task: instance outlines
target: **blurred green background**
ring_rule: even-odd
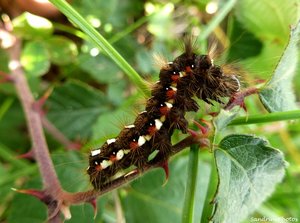
[[[300,0],[282,0],[198,1],[188,0],[184,1],[92,0],[72,0],[71,5],[93,25],[143,78],[153,84],[158,79],[159,65],[153,58],[154,53],[160,55],[170,61],[182,52],[182,37],[187,34],[198,36],[197,45],[199,53],[208,53],[211,48],[216,45],[215,56],[215,64],[225,64],[238,70],[243,87],[253,86],[269,79],[288,41],[290,29],[300,19]],[[60,179],[64,188],[69,191],[79,191],[91,188],[86,172],[88,151],[98,146],[108,138],[117,135],[124,124],[130,124],[137,113],[143,109],[144,98],[117,65],[90,42],[85,35],[70,23],[64,16],[59,14],[47,19],[25,13],[14,18],[12,11],[2,6],[1,11],[2,19],[8,16],[13,19],[14,31],[23,41],[21,61],[34,96],[38,98],[51,88],[52,92],[44,107],[47,119],[55,126],[70,140],[82,144],[81,150],[74,150],[74,147],[61,144],[50,130],[45,130],[49,147]],[[0,222],[43,222],[46,217],[46,208],[37,199],[24,195],[15,193],[11,188],[41,188],[41,181],[36,164],[16,157],[30,150],[31,146],[22,109],[13,86],[9,83],[0,83]],[[161,170],[152,171],[129,185],[99,199],[99,212],[94,222],[115,222],[121,216],[116,214],[116,207],[121,204],[122,210],[121,218],[125,216],[126,222],[180,222],[186,178],[187,151],[171,159],[171,174],[168,184],[162,188],[164,177]],[[285,155],[289,165],[284,179],[275,192],[252,217],[292,217],[300,219],[300,190],[299,186],[300,174],[300,123],[295,121],[230,127],[221,134],[238,133],[254,134],[267,138],[273,147],[280,149]],[[217,185],[217,176],[212,155],[209,151],[203,150],[201,156],[198,182],[199,190],[197,208],[197,218],[206,223],[211,213],[211,202]],[[93,210],[89,205],[73,206],[71,210],[73,217],[69,222],[93,222]],[[245,99],[249,115],[267,113],[255,95]],[[8,55],[4,49],[0,49],[0,71],[8,72]],[[300,75],[297,74],[294,82],[297,102],[300,98]],[[211,109],[203,104],[201,113]],[[183,136],[178,132],[174,137],[174,141]],[[229,12],[221,16],[220,12],[228,8]]]

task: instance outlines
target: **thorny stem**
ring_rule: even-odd
[[[234,106],[238,105],[242,107],[242,108],[246,110],[246,108],[244,102],[245,97],[249,96],[253,94],[257,94],[259,91],[259,89],[255,87],[250,87],[233,95],[230,99],[228,103],[223,109],[228,110],[232,109]]]
[[[14,44],[8,51],[10,58],[11,72],[11,76],[24,111],[28,126],[28,128],[32,142],[32,146],[35,158],[38,164],[40,172],[42,177],[45,194],[49,195],[53,200],[57,200],[59,196],[62,192],[61,186],[56,174],[49,152],[48,148],[43,131],[41,118],[39,113],[35,110],[33,105],[35,102],[34,98],[29,87],[22,68],[20,63],[21,45],[21,39],[16,38]],[[49,218],[49,222],[58,222],[57,217],[53,216],[53,221]],[[48,216],[52,215],[51,210],[50,206]]]
[[[41,119],[39,113],[33,109],[33,105],[35,101],[32,94],[30,90],[22,68],[21,68],[19,60],[20,56],[21,45],[21,41],[17,38],[16,41],[10,52],[11,61],[12,61],[18,65],[10,71],[12,75],[17,92],[24,110],[28,125],[28,127],[32,140],[34,154],[39,164],[41,173],[43,177],[43,181],[45,189],[51,194],[53,194],[53,192],[57,193],[56,188],[60,188],[60,184],[56,175],[53,164],[50,158],[50,156],[43,131]],[[56,186],[55,191],[53,191],[53,186]]]

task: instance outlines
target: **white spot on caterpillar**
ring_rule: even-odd
[[[121,160],[122,159],[124,155],[124,151],[123,150],[119,150],[116,155],[116,159],[119,160]]]
[[[182,77],[186,76],[186,72],[182,71],[180,73],[179,71],[179,75],[182,79]]]
[[[152,136],[150,135],[146,135],[144,136],[147,141],[149,141],[150,140]]]
[[[147,112],[147,111],[143,111],[138,114],[148,113]]]
[[[161,128],[163,124],[159,119],[155,119],[155,126],[157,130],[161,130],[159,129]]]
[[[109,145],[115,142],[117,140],[114,138],[110,139],[108,139],[107,142],[108,146]]]
[[[169,87],[174,91],[177,91],[177,88],[172,86]]]
[[[172,108],[173,106],[171,103],[165,102],[165,104],[168,108]]]
[[[99,149],[91,151],[91,156],[95,156],[99,154],[100,154],[101,150]]]
[[[172,65],[173,63],[174,62],[169,62],[166,64]]]
[[[94,163],[95,165],[99,165],[99,164],[96,160]]]
[[[136,126],[132,124],[133,125],[129,125],[125,126],[125,128],[130,129],[130,128],[134,128]]]
[[[144,144],[145,144],[146,140],[144,136],[140,136],[138,140],[138,145],[141,146]]]
[[[104,169],[111,165],[112,163],[112,161],[108,160],[103,160],[101,163],[101,168]]]

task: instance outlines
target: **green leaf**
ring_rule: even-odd
[[[284,44],[287,39],[289,32],[289,26],[295,24],[299,18],[299,0],[284,0],[278,1],[262,0],[258,1],[254,0],[240,0],[236,6],[235,13],[238,19],[245,27],[247,29],[253,33],[258,37],[262,39],[274,40],[283,42]]]
[[[252,33],[245,29],[242,25],[236,18],[232,18],[229,22],[229,32],[230,40],[233,44],[231,46],[228,51],[227,59],[231,62],[233,62],[243,60],[247,58],[252,57],[259,55],[262,49],[262,42],[260,42],[258,38]]]
[[[280,44],[277,42],[273,41],[265,40],[261,49],[261,51],[259,55],[253,57],[249,57],[241,61],[240,63],[245,71],[250,74],[251,74],[251,76],[257,79],[261,79],[265,80],[269,78],[272,73],[274,72],[274,69],[278,63],[284,50],[286,46],[287,40],[285,44]]]
[[[270,81],[268,81],[259,94],[261,102],[262,102],[267,110],[271,112],[293,110],[297,108],[295,101],[295,96],[293,90],[293,79],[297,72],[297,67],[299,60],[300,29],[300,21],[295,28],[291,30],[290,40],[278,64]]]
[[[6,102],[5,98],[1,94],[0,97],[0,104],[4,107],[8,106],[3,104],[5,103],[9,103],[10,104],[6,111],[2,118],[0,124],[0,142],[7,146],[11,148],[20,148],[18,149],[20,153],[25,152],[26,148],[30,147],[30,143],[28,137],[28,135],[26,131],[24,131],[24,126],[26,126],[26,123],[24,118],[24,114],[21,106],[18,100],[14,100],[14,101],[11,105],[10,103],[12,102]],[[15,134],[11,134],[12,131]]]
[[[48,117],[67,137],[74,138],[78,137],[83,138],[89,137],[91,133],[91,129],[94,123],[98,117],[101,113],[109,110],[108,103],[104,95],[100,92],[95,90],[80,82],[70,81],[61,86],[55,88],[49,99],[46,104],[49,110]]]
[[[49,54],[47,49],[43,43],[39,41],[31,41],[26,44],[25,47],[22,52],[21,57],[21,63],[25,70],[28,77],[36,76],[40,76],[44,74],[49,71],[50,65]]]
[[[149,172],[138,180],[133,182],[127,193],[122,199],[126,220],[131,223],[150,222],[168,222],[177,223],[181,222],[182,209],[184,200],[183,198],[185,191],[186,183],[187,173],[187,168],[188,162],[187,157],[180,157],[170,163],[170,175],[167,184],[163,186],[165,178],[164,172],[161,170],[157,170]],[[201,214],[209,183],[210,173],[211,171],[210,166],[202,162],[199,162],[199,167],[202,171],[198,171],[195,198],[195,217],[200,223]]]
[[[109,137],[117,136],[123,127],[121,123],[120,125],[120,122],[124,124],[124,125],[128,125],[132,123],[133,122],[135,117],[133,112],[129,111],[125,111],[121,109],[118,109],[118,110],[108,113],[101,115],[93,127],[93,139],[103,139],[103,142]]]
[[[41,39],[50,36],[53,32],[53,24],[48,20],[42,17],[41,17],[25,12],[13,20],[13,24],[14,32],[22,37],[26,39]]]
[[[57,152],[52,155],[53,160],[55,167],[57,173],[63,188],[70,192],[75,192],[82,191],[87,189],[91,186],[88,179],[88,175],[84,171],[88,165],[88,161],[86,155],[77,151],[63,151],[61,152]]]
[[[128,84],[127,82],[123,80],[119,80],[119,81],[112,83],[109,84],[108,87],[107,93],[109,100],[115,104],[116,105],[120,105],[124,100],[124,99],[126,96],[125,92],[128,88]]]
[[[216,209],[212,219],[215,222],[233,223],[242,221],[261,205],[262,202],[274,191],[275,187],[282,179],[284,175],[285,163],[283,155],[280,151],[269,146],[267,141],[261,138],[249,135],[231,135],[224,138],[219,145],[219,149],[215,149],[215,156],[219,177],[219,182],[218,191],[215,197]]]
[[[101,83],[112,83],[118,81],[120,81],[124,75],[122,74],[118,68],[111,60],[106,57],[102,55],[97,55],[99,56],[94,57],[87,53],[83,53],[78,56],[79,64],[80,68],[91,75],[93,78]]]
[[[54,64],[61,65],[65,65],[75,61],[78,52],[76,44],[69,39],[63,36],[53,36],[45,41],[46,46],[50,54],[50,59]]]

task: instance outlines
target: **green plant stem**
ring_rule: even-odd
[[[229,125],[245,125],[263,123],[279,121],[290,120],[300,119],[300,110],[296,110],[292,111],[278,112],[261,115],[255,115],[240,117],[233,120]]]
[[[228,1],[227,1],[213,18],[210,22],[203,30],[200,34],[198,38],[198,39],[200,42],[206,39],[210,34],[223,20],[234,6],[236,4],[237,0],[230,0]]]
[[[83,31],[99,49],[103,50],[118,66],[124,71],[132,82],[139,88],[140,92],[146,96],[150,96],[150,91],[148,86],[145,82],[139,75],[127,62],[113,47],[103,36],[99,33],[72,7],[64,0],[50,0],[51,3],[55,5],[58,9]]]
[[[194,216],[195,196],[197,183],[198,165],[199,146],[197,145],[192,145],[190,148],[189,159],[189,163],[187,177],[187,182],[185,194],[185,198],[182,216],[182,223],[189,223],[194,222]]]

